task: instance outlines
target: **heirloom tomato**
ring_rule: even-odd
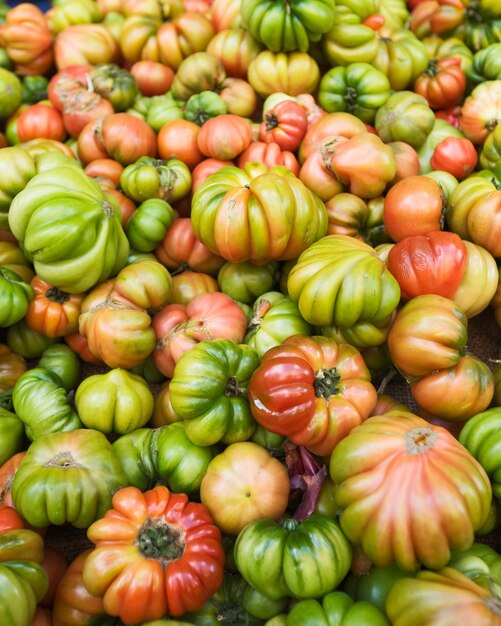
[[[0,406],[0,465],[6,463],[13,455],[21,450],[24,433],[24,423],[13,413]]]
[[[412,413],[394,410],[380,416],[371,417],[355,429],[337,445],[330,459],[330,475],[336,485],[334,496],[341,510],[340,523],[345,534],[354,545],[361,547],[369,559],[379,568],[395,564],[405,571],[415,571],[421,562],[425,567],[436,569],[445,566],[450,558],[452,549],[468,548],[473,542],[475,531],[485,523],[489,514],[492,492],[487,474],[469,452],[445,429],[430,424]]]
[[[223,578],[224,553],[220,533],[204,505],[188,501],[186,494],[171,494],[165,486],[159,486],[142,494],[136,487],[125,487],[114,494],[111,509],[88,529],[88,538],[97,545],[84,563],[83,578],[86,587],[94,595],[103,598],[103,606],[108,614],[119,617],[128,624],[138,624],[146,620],[158,619],[166,615],[177,617],[187,612],[199,609],[221,585]]]
[[[469,139],[457,137],[448,137],[437,144],[430,159],[430,165],[435,170],[447,171],[460,181],[470,174],[474,169],[477,163],[478,156],[474,146]]]
[[[261,519],[279,519],[287,508],[290,486],[286,468],[264,448],[257,444],[249,441],[230,444],[223,452],[214,457],[208,466],[200,485],[200,495],[202,503],[207,507],[215,522],[222,532],[237,535],[248,523]]]
[[[438,59],[433,59],[428,63],[428,67],[422,74],[418,76],[414,84],[414,88],[415,92],[423,96],[427,101],[431,109],[447,109],[461,103],[466,88],[467,80],[465,73],[461,66],[461,58],[454,56]]]
[[[68,391],[75,388],[80,376],[80,362],[78,356],[75,351],[71,349],[69,345],[63,344],[53,344],[44,350],[38,362],[38,367],[47,369],[56,373],[61,379],[64,388]]]
[[[40,564],[27,560],[13,560],[0,563],[0,622],[10,626],[28,626],[35,614],[37,604],[46,593],[48,586],[48,576]]]
[[[169,387],[171,404],[176,414],[183,418],[187,436],[197,445],[212,445],[221,441],[228,444],[249,439],[255,428],[255,423],[250,410],[247,398],[247,387],[251,376],[259,363],[259,356],[254,349],[245,344],[238,345],[228,339],[219,338],[198,343],[179,358],[176,364]]]
[[[349,570],[352,553],[350,544],[335,521],[319,514],[313,514],[301,522],[291,519],[284,519],[280,521],[265,519],[257,520],[247,525],[238,535],[234,550],[236,566],[246,581],[257,590],[275,600],[290,596],[300,599],[322,596],[337,587]]]
[[[252,414],[259,423],[270,431],[287,436],[294,443],[304,446],[316,455],[327,456],[334,448],[352,429],[366,419],[376,405],[377,392],[370,382],[370,374],[359,351],[346,343],[340,343],[325,337],[307,337],[296,335],[265,353],[249,384],[249,398]]]
[[[113,452],[111,444],[102,433],[87,428],[70,432],[52,433],[41,437],[31,444],[15,475],[12,488],[12,498],[16,508],[27,522],[36,528],[45,527],[50,524],[61,525],[67,522],[78,528],[86,528],[110,508],[112,494],[126,484],[126,479],[122,472],[119,461]]]
[[[401,308],[392,324],[388,336],[388,349],[395,365],[405,377],[425,377],[433,371],[455,366],[458,362],[467,340],[467,319],[465,313],[451,300],[438,295],[421,295],[413,298]]]
[[[8,390],[13,388],[17,380],[27,369],[27,365],[23,358],[10,349],[9,346],[0,343],[0,394]]]

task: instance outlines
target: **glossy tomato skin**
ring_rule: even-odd
[[[388,255],[387,267],[400,284],[402,299],[407,300],[420,295],[433,293],[448,298],[452,298],[457,290],[465,272],[467,260],[467,249],[459,236],[449,232],[435,231],[424,235],[417,235],[404,238],[392,247]]]
[[[383,213],[383,219],[386,230],[392,239],[397,242],[405,237],[415,235],[425,235],[430,232],[441,230],[441,225],[443,206],[442,194],[441,189],[437,182],[425,176],[409,176],[392,186],[385,198]]]
[[[167,614],[177,617],[187,612],[199,609],[220,586],[223,578],[224,552],[221,541],[221,534],[204,505],[188,501],[186,494],[171,494],[165,486],[158,486],[144,493],[134,487],[127,487],[116,492],[112,501],[113,508],[89,528],[88,536],[97,546],[86,560],[83,571],[83,581],[92,594],[103,598],[103,605],[107,613],[118,617],[128,624],[136,624],[160,618]]]
[[[449,172],[459,180],[461,180],[470,174],[474,169],[478,160],[478,154],[473,144],[469,139],[457,137],[447,137],[436,146],[434,151],[430,160],[430,164],[434,170],[440,170]]]
[[[490,482],[485,471],[466,449],[445,429],[430,424],[412,413],[394,410],[383,415],[372,417],[355,429],[337,445],[330,459],[330,474],[336,486],[334,495],[341,510],[340,525],[353,544],[360,546],[372,563],[379,567],[395,565],[406,571],[416,571],[421,563],[426,567],[436,569],[447,564],[451,556],[451,550],[468,548],[473,542],[475,530],[481,527],[489,516],[492,494]]]
[[[298,445],[303,445],[315,454],[324,455],[330,454],[338,442],[348,434],[352,428],[366,419],[376,404],[377,394],[370,382],[370,374],[358,350],[345,343],[337,344],[334,340],[323,337],[307,337],[296,335],[287,339],[280,345],[269,350],[262,359],[261,364],[252,377],[249,386],[249,397],[251,409],[255,419],[268,430],[286,436]]]

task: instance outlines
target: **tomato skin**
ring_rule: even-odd
[[[259,130],[259,138],[266,143],[277,143],[281,149],[294,152],[299,146],[306,133],[308,123],[306,113],[303,107],[298,103],[291,100],[283,100],[267,111]]]
[[[401,308],[392,324],[388,336],[388,347],[394,364],[405,377],[419,377],[426,376],[433,371],[455,366],[459,360],[461,355],[460,351],[465,346],[467,339],[467,319],[465,314],[452,300],[436,295],[422,295],[413,298]]]
[[[174,79],[174,71],[169,67],[162,63],[149,60],[141,60],[133,64],[130,71],[134,77],[142,94],[148,97],[165,94],[170,88]]]
[[[167,613],[174,617],[199,609],[220,586],[223,578],[224,552],[221,541],[221,534],[204,505],[188,501],[186,494],[173,494],[163,485],[143,493],[135,487],[122,488],[114,494],[111,509],[88,529],[88,538],[97,545],[86,560],[83,571],[83,580],[88,590],[94,595],[102,597],[105,610],[110,615],[119,617],[128,624],[138,624],[145,621],[159,619]],[[161,536],[170,536],[173,542],[169,548],[161,548]]]
[[[222,160],[232,160],[247,148],[251,142],[252,138],[252,132],[250,124],[245,120],[234,114],[225,114],[209,120],[203,125],[199,132],[197,141],[199,149],[203,155]]]
[[[296,335],[286,339],[282,344],[267,351],[249,383],[249,400],[253,416],[260,424],[272,432],[286,436],[295,443],[304,446],[315,454],[323,456],[330,454],[336,445],[357,425],[366,419],[377,403],[377,394],[370,382],[370,374],[358,350],[345,343],[337,344],[334,340],[324,337],[307,337]]]
[[[386,230],[392,239],[397,242],[406,237],[414,235],[426,235],[433,231],[440,231],[443,206],[441,189],[437,182],[425,176],[408,176],[391,187],[385,198],[383,213],[383,219]]]
[[[16,530],[26,528],[25,522],[24,521],[19,514],[13,507],[4,505],[0,505],[0,534],[10,530]]]
[[[448,109],[459,104],[462,100],[466,87],[467,81],[465,73],[461,66],[461,57],[446,57],[437,61],[434,59],[429,62],[427,70],[417,78],[414,84],[414,91],[427,99],[430,108],[435,109]]]
[[[24,142],[32,139],[41,137],[60,141],[64,141],[66,135],[66,131],[61,114],[53,106],[42,103],[38,103],[30,106],[22,112],[17,121],[17,130],[20,141]]]
[[[158,134],[157,139],[159,157],[165,160],[172,159],[178,159],[184,162],[191,170],[204,159],[204,155],[197,144],[200,128],[196,123],[183,119],[175,119],[164,125]]]
[[[288,503],[289,491],[289,480],[285,466],[269,454],[267,450],[255,443],[246,441],[231,444],[211,461],[200,486],[200,495],[202,503],[207,507],[222,532],[236,535],[249,523],[258,519],[277,519],[284,513]]]
[[[444,428],[434,426],[412,413],[393,410],[383,415],[372,417],[355,429],[337,445],[330,459],[330,475],[336,485],[334,496],[341,510],[340,526],[353,544],[361,547],[372,563],[381,568],[394,564],[406,571],[416,571],[421,564],[428,568],[437,569],[447,564],[451,556],[451,550],[468,548],[473,542],[475,530],[484,524],[489,514],[492,496],[491,486],[486,472],[467,450]],[[400,493],[399,506],[395,506],[395,493]]]
[[[440,231],[435,231],[424,235],[406,237],[393,246],[388,255],[387,267],[400,284],[402,299],[408,300],[419,295],[428,294],[435,294],[452,299],[461,282],[466,269],[467,257],[467,249],[459,236],[452,233]]]
[[[478,160],[478,154],[473,144],[469,139],[457,137],[447,137],[436,146],[434,151],[430,160],[430,164],[434,170],[440,170],[448,172],[460,180],[466,177],[474,170]]]

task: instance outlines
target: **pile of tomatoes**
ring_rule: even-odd
[[[501,626],[501,556],[481,538],[495,536],[501,513],[501,366],[469,348],[469,323],[501,326],[501,8],[492,0],[147,0],[55,0],[45,13],[30,2],[0,9],[0,626],[456,626]],[[69,560],[53,540],[70,528],[79,544]],[[395,381],[408,390],[409,406],[392,396]]]

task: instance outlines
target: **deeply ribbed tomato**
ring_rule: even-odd
[[[330,459],[330,474],[336,485],[334,497],[341,510],[340,525],[352,544],[361,546],[368,557],[378,568],[395,564],[405,571],[415,571],[421,562],[425,567],[436,569],[448,564],[453,549],[466,549],[473,543],[475,530],[484,524],[489,514],[492,495],[491,484],[485,471],[467,450],[444,428],[432,425],[410,412],[394,410],[381,416],[371,417],[355,429],[337,445]]]
[[[31,282],[35,295],[34,299],[30,302],[25,319],[30,328],[49,337],[60,337],[77,331],[81,305],[85,294],[69,294],[47,283],[36,275]]]
[[[306,133],[308,120],[304,108],[298,103],[292,100],[287,99],[279,102],[265,113],[264,119],[260,126],[259,135],[260,140],[266,143],[277,143],[282,150],[294,151],[298,148]]]
[[[446,57],[439,60],[434,59],[429,62],[428,67],[416,80],[414,86],[414,91],[426,98],[431,109],[447,109],[461,103],[466,88],[467,78],[461,66],[461,57]]]
[[[83,579],[89,593],[102,598],[106,614],[119,617],[128,625],[161,618],[166,615],[175,616],[199,609],[221,585],[223,577],[224,555],[220,534],[204,504],[190,502],[185,494],[173,494],[163,485],[142,493],[137,487],[126,487],[116,492],[112,500],[112,509],[88,528],[88,538],[96,544],[95,550],[88,556],[83,569]]]
[[[370,382],[370,374],[359,351],[346,343],[337,344],[335,340],[324,337],[308,337],[296,335],[285,340],[282,344],[267,351],[249,383],[249,400],[252,413],[257,422],[270,431],[286,436],[295,443],[306,447],[316,455],[329,455],[338,443],[354,428],[365,420],[376,405],[377,392]]]

